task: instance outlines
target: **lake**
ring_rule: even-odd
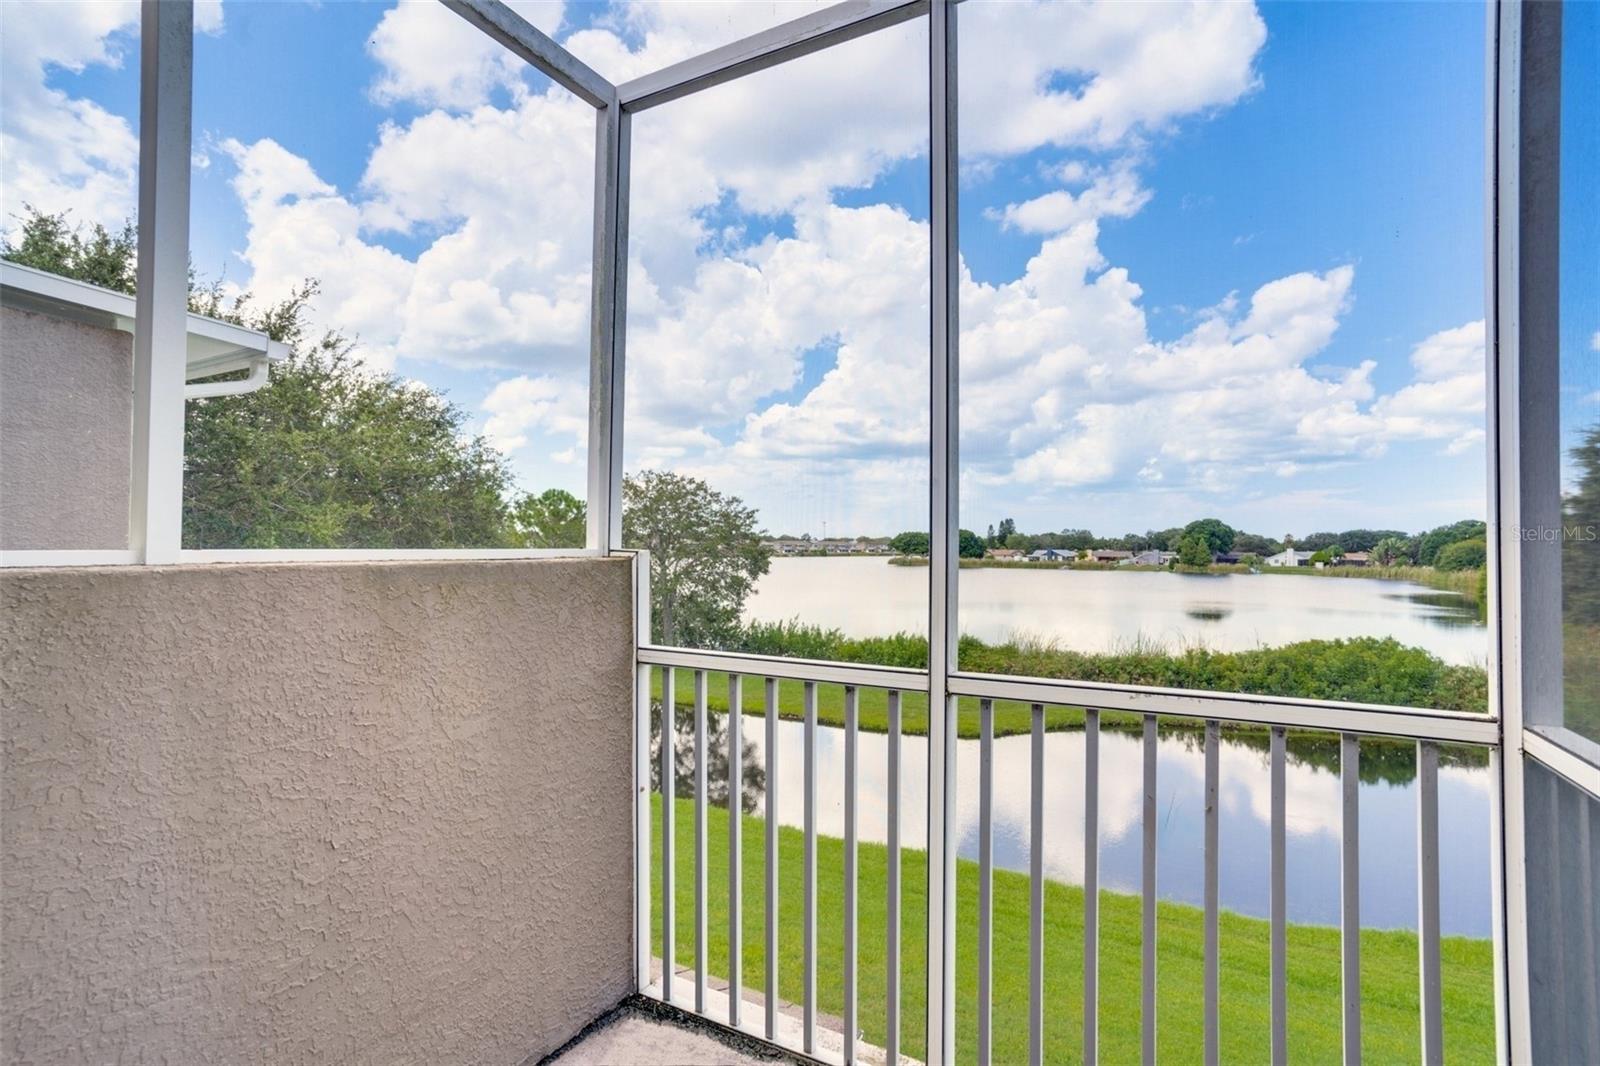
[[[992,643],[1025,633],[1083,652],[1112,652],[1138,641],[1233,651],[1305,640],[1378,636],[1424,649],[1452,664],[1483,665],[1487,656],[1487,632],[1473,605],[1459,596],[1404,581],[1275,574],[1188,575],[1169,572],[989,568],[960,571],[960,630]],[[747,621],[798,621],[842,630],[851,637],[926,632],[928,568],[891,566],[882,558],[776,558],[745,607]],[[1340,827],[1339,780],[1332,761],[1296,757],[1311,741],[1291,739],[1287,771],[1289,920],[1335,926],[1339,918]],[[1440,767],[1442,927],[1445,934],[1490,935],[1489,774],[1484,767]],[[1267,917],[1270,804],[1267,755],[1261,747],[1226,739],[1221,750],[1220,892],[1223,907],[1248,915]],[[1409,770],[1361,787],[1362,920],[1370,928],[1416,927],[1416,798]],[[1159,751],[1159,893],[1162,899],[1203,904],[1203,753],[1196,735],[1162,735]],[[1142,852],[1142,740],[1107,729],[1101,739],[1101,877],[1104,888],[1137,893],[1140,887]],[[1081,884],[1083,856],[1082,732],[1047,733],[1044,862],[1048,878]],[[995,860],[999,867],[1029,869],[1030,737],[996,739]],[[861,735],[862,840],[885,840],[886,737]],[[819,729],[819,832],[843,833],[843,733],[836,728]],[[905,739],[902,837],[909,848],[925,846],[926,739]],[[784,721],[779,728],[779,819],[785,825],[801,826],[802,725]],[[977,858],[978,742],[958,742],[957,831],[962,857]],[[763,719],[747,718],[744,732],[761,760]]]
[[[1288,915],[1290,922],[1337,925],[1339,919],[1340,829],[1339,774],[1298,757],[1293,739],[1286,768]],[[1268,917],[1270,797],[1267,756],[1259,747],[1225,739],[1220,748],[1219,887],[1222,907],[1254,917]],[[1485,768],[1443,765],[1439,774],[1442,931],[1448,935],[1490,936],[1489,776]],[[1416,795],[1408,774],[1398,783],[1363,783],[1360,790],[1361,915],[1366,928],[1416,928]],[[1158,752],[1158,893],[1162,899],[1203,905],[1204,755],[1196,735],[1162,735]],[[1105,728],[1101,733],[1100,872],[1102,888],[1132,893],[1140,890],[1142,851],[1142,738]],[[1044,866],[1047,878],[1082,884],[1084,734],[1067,730],[1045,736]],[[1031,737],[995,739],[995,861],[998,868],[1029,870]],[[887,736],[862,732],[859,751],[860,838],[867,843],[887,841]],[[843,837],[844,733],[839,728],[818,727],[818,832]],[[902,742],[901,834],[904,847],[925,848],[927,739],[907,735]],[[784,720],[778,724],[778,819],[785,826],[803,827],[803,724]],[[978,741],[958,741],[955,830],[962,858],[978,858]],[[765,720],[745,715],[746,765],[764,766]],[[711,774],[725,773],[725,736],[718,736]],[[679,713],[679,752],[693,751],[684,729],[691,714]]]
[[[1199,644],[1221,651],[1234,651],[1306,640],[1377,636],[1425,649],[1453,665],[1483,665],[1487,658],[1487,632],[1472,604],[1458,596],[1409,582],[1300,575],[1248,574],[1200,575],[1143,571],[1015,569],[988,567],[960,571],[960,631],[993,644],[1019,634],[1058,640],[1063,647],[1082,652],[1112,652],[1143,639],[1175,648]],[[928,568],[891,566],[884,558],[775,558],[746,605],[745,620],[769,622],[794,620],[841,630],[849,636],[880,636],[902,631],[926,635]]]

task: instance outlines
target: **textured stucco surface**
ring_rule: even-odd
[[[4,1062],[133,1062],[518,1063],[553,1050],[631,990],[631,611],[628,561],[584,559],[8,571],[0,580],[0,722],[4,764],[0,898]]]
[[[9,307],[0,308],[0,549],[126,549],[128,542],[129,476],[131,461],[132,351],[130,334]]]

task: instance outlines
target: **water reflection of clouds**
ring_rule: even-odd
[[[1312,639],[1390,637],[1456,664],[1481,664],[1487,656],[1487,632],[1475,610],[1455,595],[1404,582],[1280,574],[1183,575],[1174,573],[1009,569],[990,567],[961,571],[960,626],[962,633],[993,642],[1022,634],[1058,641],[1063,647],[1089,652],[1113,652],[1141,639],[1179,647],[1200,643],[1217,650],[1242,650]],[[926,633],[926,569],[891,566],[879,558],[776,559],[746,605],[746,619],[773,622],[791,620],[840,629],[850,636],[879,636],[898,631]]]
[[[1290,917],[1294,921],[1337,924],[1339,911],[1340,791],[1338,774],[1293,757],[1285,773]],[[1267,754],[1262,748],[1225,742],[1220,750],[1221,888],[1223,907],[1263,917],[1267,912],[1271,798]],[[1445,766],[1440,769],[1441,860],[1445,933],[1487,935],[1489,927],[1488,775],[1480,768]],[[1360,789],[1363,924],[1380,928],[1415,926],[1415,795],[1410,784],[1371,783]],[[1203,900],[1204,757],[1201,745],[1186,737],[1163,736],[1158,754],[1158,884],[1162,898],[1198,904]],[[1102,887],[1137,892],[1142,862],[1142,738],[1108,729],[1101,737],[1100,822]],[[1049,878],[1079,884],[1083,877],[1084,739],[1082,732],[1052,732],[1045,736],[1044,867]],[[994,832],[997,867],[1028,870],[1031,815],[1031,739],[1021,735],[995,741]],[[882,844],[887,838],[887,737],[864,732],[859,739],[860,840]],[[927,745],[921,736],[902,740],[901,839],[908,848],[926,847]],[[832,836],[843,835],[844,732],[826,727],[818,729],[818,832]],[[976,859],[978,843],[979,744],[965,740],[958,745],[954,836],[961,856]],[[803,825],[802,724],[781,722],[778,815],[782,825]],[[761,757],[765,723],[750,717],[744,732]]]

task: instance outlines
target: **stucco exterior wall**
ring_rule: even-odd
[[[562,560],[18,570],[0,576],[0,739],[3,743],[2,943],[3,1062],[518,1063],[552,1050],[631,989],[631,582],[627,560]]]
[[[0,308],[0,496],[0,549],[125,549],[128,545],[129,480],[131,461],[132,335],[11,307]]]

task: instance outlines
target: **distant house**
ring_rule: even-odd
[[[1155,550],[1153,549],[1134,554],[1118,563],[1119,566],[1167,566],[1177,558],[1177,552]]]
[[[1298,567],[1308,565],[1314,552],[1289,548],[1283,551],[1262,560],[1264,565],[1274,567]]]
[[[1134,553],[1126,550],[1118,550],[1101,549],[1090,551],[1090,560],[1097,563],[1120,563],[1133,558]]]
[[[1047,562],[1068,561],[1074,558],[1076,553],[1066,550],[1061,550],[1050,548],[1041,548],[1028,554],[1027,560],[1031,562]]]
[[[1370,553],[1366,552],[1348,552],[1343,555],[1339,561],[1339,565],[1362,567],[1371,565]]]
[[[1024,554],[1021,550],[1004,548],[992,548],[985,551],[985,558],[1008,562],[1015,562],[1024,559]]]
[[[1246,556],[1254,553],[1240,552],[1231,552],[1214,553],[1213,558],[1213,562],[1217,564],[1230,565],[1236,565],[1242,562]]]

